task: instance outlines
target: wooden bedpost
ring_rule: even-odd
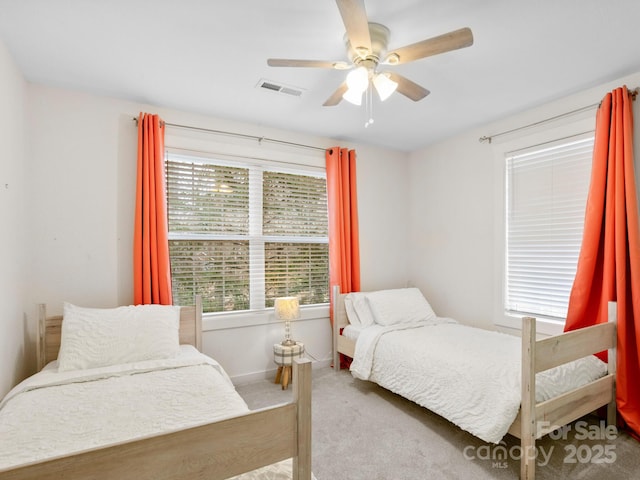
[[[202,308],[203,308],[201,295],[195,295],[194,299],[195,307],[195,347],[200,351],[202,351]]]
[[[46,306],[43,302],[38,305],[38,316],[37,339],[36,359],[37,363],[37,371],[39,371],[45,366],[46,362],[45,336],[46,314]]]
[[[311,361],[308,359],[293,359],[293,383],[295,387],[293,394],[293,401],[297,406],[297,456],[293,456],[293,480],[311,480],[311,431],[312,427],[311,396]]]
[[[522,328],[522,374],[521,383],[522,389],[521,412],[521,467],[520,476],[521,480],[533,480],[535,477],[535,443],[537,434],[536,429],[535,364],[536,322],[535,318],[529,317],[524,317]]]
[[[608,302],[608,322],[616,324],[616,328],[614,330],[613,346],[608,349],[608,374],[613,376],[615,380],[617,365],[617,302]],[[610,425],[617,426],[616,415],[617,415],[616,392],[616,384],[614,380],[612,390],[612,396],[611,400],[607,406],[607,424]]]
[[[332,336],[332,352],[334,372],[338,372],[340,369],[340,356],[338,350],[338,344],[339,328],[340,328],[338,320],[338,300],[341,292],[339,285],[335,285],[331,288],[333,289],[332,295],[333,301],[333,313]]]

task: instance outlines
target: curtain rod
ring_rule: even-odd
[[[281,144],[289,146],[311,149],[321,151],[326,151],[326,148],[286,141],[260,136],[256,136],[252,135],[205,128],[171,123],[163,121],[162,123],[167,126],[210,133],[247,139],[257,140],[259,144],[263,142],[267,142]],[[133,120],[138,124],[138,118],[133,116]]]
[[[525,129],[543,124],[554,120],[586,111],[598,107],[600,102],[593,104],[570,111],[523,126],[517,127],[513,129],[486,136],[479,137],[479,142],[482,143],[486,142],[491,143],[494,138]],[[633,101],[635,101],[636,97],[640,91],[640,87],[628,91]]]

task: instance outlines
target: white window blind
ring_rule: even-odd
[[[590,179],[593,145],[593,134],[588,134],[506,155],[506,227],[505,310],[512,314],[548,317],[554,319],[566,318],[569,297],[575,274],[582,238],[585,208]]]
[[[297,295],[302,304],[328,303],[328,223],[326,179],[324,178],[265,171],[263,175],[263,232],[265,236],[265,270],[266,306],[273,306],[275,298],[282,296]]]
[[[202,294],[204,312],[214,312],[259,309],[272,306],[276,297],[297,295],[302,305],[328,303],[328,224],[326,182],[324,175],[282,172],[273,167],[225,162],[170,153],[166,154],[166,166],[170,251],[174,304],[191,304],[194,294]]]

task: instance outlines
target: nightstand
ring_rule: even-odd
[[[274,383],[282,383],[282,390],[287,389],[292,376],[292,363],[294,358],[302,358],[304,355],[304,344],[300,342],[296,342],[294,345],[286,346],[279,343],[273,345],[274,358],[274,362],[278,365],[278,369],[276,375]]]

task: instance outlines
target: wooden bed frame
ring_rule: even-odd
[[[102,447],[0,471],[0,480],[36,479],[45,480],[61,479],[70,480],[90,479],[103,480],[120,479],[173,480],[202,478],[221,480],[290,458],[293,462],[293,480],[311,480],[311,362],[305,359],[294,361],[293,375],[294,381],[293,401],[284,405],[262,409],[220,421]],[[58,357],[62,316],[47,317],[44,304],[39,306],[38,369]],[[201,348],[201,300],[197,296],[195,306],[181,307],[180,328],[180,341]]]
[[[538,340],[536,336],[536,319],[529,317],[523,317],[522,336],[522,396],[520,412],[508,432],[521,440],[522,456],[521,461],[520,476],[521,480],[534,480],[536,458],[524,452],[535,452],[535,441],[539,438],[606,405],[607,409],[607,421],[609,425],[616,425],[616,403],[615,384],[617,335],[616,322],[617,312],[615,302],[610,302],[608,308],[608,323],[601,324]],[[606,376],[559,396],[543,402],[535,403],[535,374],[562,364],[600,352],[608,349],[608,372]],[[349,324],[344,304],[345,294],[340,294],[340,289],[336,286],[333,291],[334,304],[333,327],[333,364],[337,372],[340,368],[340,353],[353,358],[355,350],[355,342],[341,334],[341,329]]]

